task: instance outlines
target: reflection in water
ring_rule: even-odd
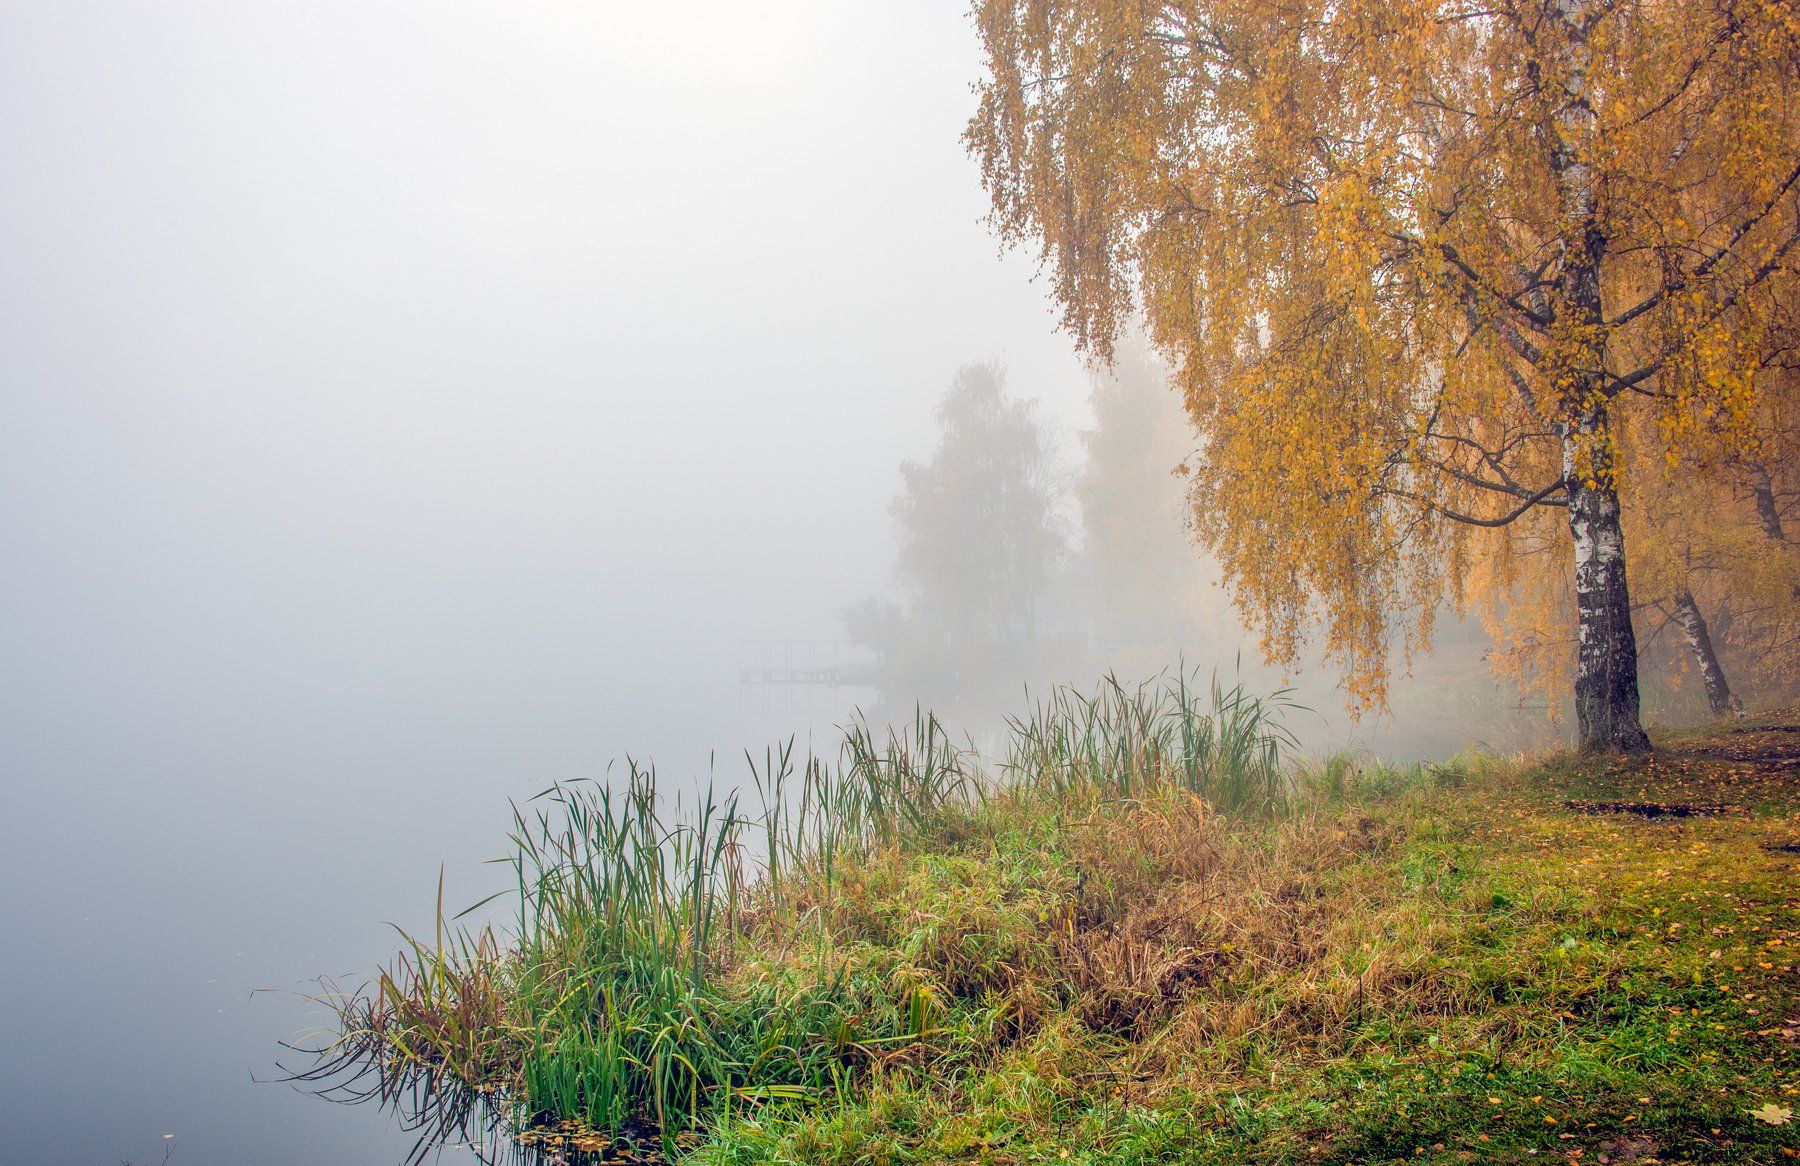
[[[667,1162],[654,1129],[629,1122],[614,1137],[572,1121],[544,1120],[520,1130],[507,1115],[509,1108],[502,1090],[476,1087],[424,1060],[396,1055],[393,1045],[374,1028],[362,1026],[316,1046],[286,1044],[288,1051],[311,1060],[304,1068],[287,1068],[287,1080],[332,1103],[352,1105],[373,1103],[390,1113],[415,1140],[402,1166],[415,1166],[449,1153],[467,1153],[484,1166],[611,1166],[626,1163],[653,1164]],[[367,1008],[367,993],[346,996],[329,983],[319,999],[344,1011],[359,1002]]]

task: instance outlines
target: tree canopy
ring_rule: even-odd
[[[988,64],[967,142],[980,161],[1002,239],[1037,247],[1073,337],[1100,360],[1137,312],[1170,362],[1199,437],[1197,523],[1274,659],[1292,659],[1315,618],[1357,699],[1380,701],[1390,646],[1426,643],[1441,599],[1504,605],[1545,548],[1561,557],[1574,616],[1575,707],[1584,746],[1642,748],[1622,497],[1631,473],[1655,461],[1707,473],[1771,463],[1767,419],[1777,399],[1791,394],[1800,173],[1800,28],[1793,5],[1775,0],[1174,0],[981,0],[975,13]]]
[[[936,408],[941,440],[929,463],[902,463],[903,489],[891,506],[899,527],[898,573],[934,612],[934,622],[955,645],[1032,637],[1037,603],[1064,548],[1049,480],[1051,464],[1046,438],[1030,403],[1006,393],[1004,367],[996,363],[977,363],[960,368]]]
[[[1072,489],[1083,531],[1077,568],[1094,612],[1099,636],[1107,642],[1137,640],[1163,645],[1193,642],[1205,594],[1210,588],[1211,567],[1195,554],[1186,533],[1188,513],[1186,481],[1177,473],[1192,451],[1193,435],[1178,404],[1168,391],[1168,369],[1135,341],[1121,349],[1109,375],[1095,375],[1089,398],[1095,425],[1079,434],[1085,458]]]

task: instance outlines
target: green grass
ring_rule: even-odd
[[[752,766],[756,810],[710,797],[687,819],[665,822],[651,771],[631,765],[617,786],[559,785],[515,814],[518,920],[505,939],[447,926],[359,993],[333,996],[343,1027],[311,1074],[397,1105],[431,1136],[487,1111],[530,1140],[598,1153],[644,1138],[693,1163],[1141,1163],[1788,1161],[1800,1156],[1796,1124],[1767,1125],[1749,1110],[1795,1106],[1800,1023],[1792,947],[1800,941],[1796,856],[1775,847],[1800,841],[1800,797],[1777,730],[1670,739],[1650,761],[1464,759],[1395,769],[1345,755],[1310,764],[1291,759],[1275,702],[1176,680],[1052,695],[1014,723],[1009,750],[989,764],[927,717],[886,735],[857,724],[830,761],[774,750]],[[1712,816],[1655,821],[1569,809],[1570,800],[1653,801],[1728,807]]]

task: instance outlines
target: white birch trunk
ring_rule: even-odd
[[[1566,94],[1554,108],[1549,163],[1557,179],[1562,221],[1562,313],[1587,334],[1566,377],[1558,427],[1562,441],[1564,484],[1575,557],[1578,650],[1575,698],[1579,743],[1584,750],[1637,752],[1650,747],[1640,723],[1636,644],[1631,622],[1624,544],[1608,426],[1601,270],[1607,247],[1590,160],[1586,157],[1597,117],[1588,96],[1589,12],[1594,0],[1557,0],[1553,11],[1563,39],[1560,81]]]
[[[1692,594],[1684,587],[1673,597],[1674,618],[1681,627],[1699,668],[1712,716],[1719,717],[1741,712],[1742,705],[1731,692],[1725,675],[1714,650],[1708,625]]]
[[[1641,725],[1635,636],[1631,618],[1619,500],[1611,479],[1603,410],[1566,429],[1563,435],[1565,487],[1576,563],[1577,634],[1576,709],[1579,744],[1583,750],[1638,752],[1650,747]]]

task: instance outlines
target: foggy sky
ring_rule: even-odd
[[[896,464],[929,440],[929,405],[960,362],[1004,355],[1017,385],[1072,417],[1086,386],[1023,261],[1001,263],[980,219],[984,199],[957,142],[978,60],[958,5],[684,5],[679,22],[643,5],[236,5],[17,5],[4,11],[0,134],[11,174],[0,195],[5,338],[0,339],[0,529],[8,545],[8,646],[66,684],[142,687],[177,701],[194,686],[272,684],[285,693],[337,686],[499,699],[560,673],[558,702],[638,698],[667,680],[691,686],[731,639],[817,635],[832,606],[884,578]]]
[[[960,0],[773,4],[40,3],[0,7],[0,782],[0,867],[7,884],[0,1103],[8,1151],[39,1162],[155,1160],[173,1130],[181,1163],[371,1160],[372,1123],[247,1080],[265,1072],[295,1010],[249,990],[372,968],[394,942],[379,920],[424,921],[439,862],[457,890],[478,887],[503,840],[506,801],[637,750],[691,775],[706,758],[794,728],[736,715],[739,641],[838,637],[833,608],[887,580],[897,463],[930,447],[932,404],[960,363],[999,356],[1052,420],[1076,428],[1088,385],[1022,259],[999,259],[974,171],[958,142],[979,60]]]

